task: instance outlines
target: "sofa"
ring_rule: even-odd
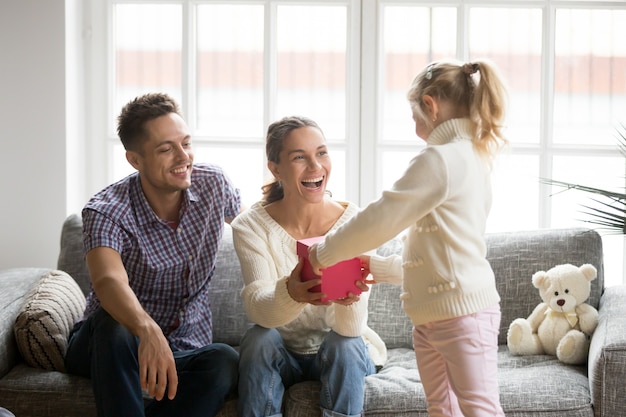
[[[502,319],[499,340],[499,376],[501,401],[507,417],[615,417],[626,416],[626,397],[624,389],[626,378],[626,285],[604,287],[602,240],[594,230],[576,228],[487,234],[488,258],[494,270],[501,299]],[[46,370],[26,362],[16,341],[16,318],[28,296],[52,268],[18,268],[0,271],[0,407],[5,407],[19,417],[87,417],[96,415],[93,397],[89,380],[56,370]],[[598,278],[593,281],[589,303],[599,310],[599,324],[591,339],[588,364],[584,366],[568,366],[548,355],[512,356],[506,345],[507,328],[513,319],[527,316],[541,300],[531,281],[532,274],[561,263],[592,264],[598,269]],[[396,416],[427,416],[424,394],[411,345],[411,325],[402,310],[399,300],[400,288],[389,284],[377,284],[370,290],[369,325],[387,342],[388,360],[378,373],[366,378],[365,401],[365,417]],[[221,245],[212,286],[212,306],[214,313],[214,340],[237,346],[241,336],[250,324],[245,315],[239,295],[242,284],[238,260],[233,247],[231,230],[227,227]],[[84,295],[88,291],[89,281],[83,258],[81,234],[82,222],[78,215],[70,215],[62,226],[59,260],[55,270],[62,271],[72,278]],[[290,417],[321,416],[318,404],[320,384],[314,380],[293,385],[285,394],[284,415]],[[399,253],[402,245],[397,238],[378,248],[379,254]],[[231,398],[220,412],[219,417],[236,416],[236,398]]]

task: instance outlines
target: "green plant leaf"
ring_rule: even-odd
[[[599,226],[614,233],[626,234],[626,193],[613,191],[579,184],[544,178],[539,181],[545,184],[566,188],[564,191],[572,190],[576,190],[592,194],[607,200],[608,202],[596,198],[592,198],[593,201],[605,207],[605,209],[582,205],[587,211],[582,213],[591,218],[582,221]],[[623,123],[616,130],[616,138],[620,152],[626,159],[626,127]]]

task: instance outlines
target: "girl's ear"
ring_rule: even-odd
[[[425,114],[432,122],[436,122],[439,112],[439,107],[437,102],[432,96],[428,95],[424,95],[422,98],[422,102],[425,108]]]

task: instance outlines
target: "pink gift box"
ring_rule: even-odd
[[[351,292],[356,295],[361,294],[361,289],[355,285],[355,281],[362,280],[361,263],[357,257],[351,259],[342,261],[336,264],[321,270],[321,274],[322,284],[312,288],[310,292],[323,292],[327,296],[322,301],[332,300],[346,297]],[[319,278],[313,271],[308,258],[308,250],[310,246],[324,240],[324,236],[318,236],[297,241],[297,253],[299,257],[304,258],[304,263],[301,275],[301,280],[304,281]]]

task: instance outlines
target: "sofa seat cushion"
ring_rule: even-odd
[[[96,408],[90,380],[82,377],[54,371],[46,371],[28,366],[22,363],[17,365],[4,377],[0,381],[0,404],[11,411],[17,416],[60,417],[96,417]],[[237,400],[230,398],[215,417],[237,417],[236,408]],[[145,398],[146,403],[149,398]]]
[[[507,416],[527,416],[539,414],[543,416],[594,417],[586,366],[572,366],[561,363],[556,357],[547,355],[514,356],[509,353],[507,346],[501,344],[499,354],[499,377],[501,401]]]
[[[96,415],[95,404],[90,381],[84,378],[56,371],[47,371],[29,366],[22,363],[17,365],[6,375],[0,381],[0,404],[13,412],[16,416],[67,417],[84,417]]]
[[[44,273],[35,287],[31,290],[17,316],[14,329],[16,342],[22,356],[29,365],[47,370],[65,371],[64,359],[67,348],[68,338],[74,324],[83,314],[85,307],[85,297],[77,283],[66,272],[55,270]]]
[[[593,417],[588,381],[586,375],[586,367],[575,367],[562,364],[554,357],[543,355],[518,357],[510,355],[506,346],[499,346],[499,378],[501,402],[507,417],[543,416],[554,417],[566,415],[570,417]],[[405,348],[389,349],[389,359],[383,368],[375,375],[367,376],[366,381],[364,406],[368,417],[389,417],[428,416],[423,389],[416,364],[414,351]],[[300,417],[319,415],[312,412],[319,406],[320,383],[316,381],[309,381],[293,385],[287,393],[286,415]]]
[[[388,350],[388,360],[384,366],[377,374],[366,377],[364,405],[367,416],[392,416],[396,417],[421,416],[427,417],[426,407],[423,390],[416,367],[414,351],[404,348],[398,348]],[[319,416],[314,411],[319,409],[319,396],[321,384],[317,381],[307,381],[295,385],[288,390],[285,407],[286,415],[298,417],[313,416]]]

